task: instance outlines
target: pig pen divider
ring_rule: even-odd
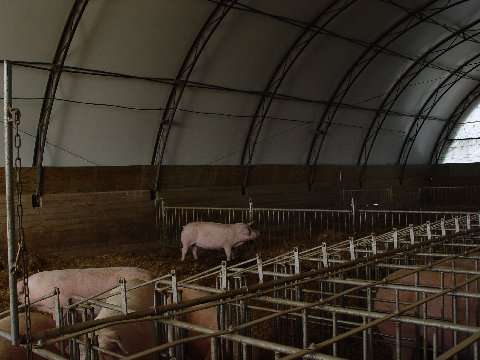
[[[374,232],[381,233],[396,227],[401,228],[410,225],[419,225],[428,221],[435,222],[443,218],[448,219],[461,216],[473,216],[475,212],[456,211],[371,209],[357,209],[353,197],[349,208],[341,209],[315,209],[255,207],[251,198],[247,207],[218,207],[168,206],[164,199],[159,199],[156,208],[156,222],[158,226],[160,242],[164,245],[176,247],[180,246],[180,236],[183,226],[190,222],[203,221],[210,221],[222,223],[253,222],[253,227],[261,232],[261,237],[255,241],[257,248],[262,248],[274,246],[289,246],[293,241],[307,246],[318,245],[327,240],[333,242],[351,236],[356,237]]]
[[[315,243],[320,233],[328,233],[334,236],[353,232],[352,209],[299,209],[277,208],[254,208],[252,200],[246,208],[237,207],[190,207],[168,206],[160,199],[160,204],[157,208],[157,223],[159,227],[160,237],[162,244],[176,246],[180,245],[180,236],[183,226],[190,222],[203,221],[210,221],[229,224],[242,222],[244,223],[253,222],[253,227],[261,232],[261,236],[257,243],[260,247],[275,244],[281,244],[293,240],[307,244]]]

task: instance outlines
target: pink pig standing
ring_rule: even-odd
[[[93,296],[102,291],[118,285],[119,278],[124,278],[128,280],[134,279],[149,280],[154,278],[149,271],[135,267],[109,267],[107,268],[66,269],[59,270],[45,271],[34,274],[29,277],[29,291],[32,301],[50,293],[51,293],[56,286],[60,291],[60,303],[62,307],[68,303],[68,299],[75,296],[88,297]],[[35,310],[52,314],[54,313],[54,298],[50,298],[32,305]],[[19,300],[23,302],[23,284],[21,280],[17,284],[17,289],[19,296]]]
[[[210,222],[193,222],[184,226],[181,234],[182,250],[182,262],[184,260],[189,248],[192,247],[192,252],[195,259],[197,259],[197,247],[212,250],[224,249],[228,261],[231,259],[232,248],[237,247],[248,241],[256,239],[260,235],[259,231],[251,229],[251,223],[247,224],[242,223],[230,224],[225,224]]]

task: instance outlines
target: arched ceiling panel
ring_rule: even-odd
[[[413,117],[396,116],[392,116],[387,119],[384,127],[381,131],[381,135],[379,136],[377,141],[369,163],[372,165],[378,165],[387,164],[391,165],[395,164],[398,158],[398,153],[397,149],[400,149],[405,138],[407,132],[413,121]]]
[[[90,2],[78,27],[76,36],[73,40],[69,56],[66,61],[67,65],[91,68],[156,77],[172,77],[178,68],[193,39],[214,5],[206,1],[197,1],[181,0],[171,1],[141,0],[134,5],[130,0],[99,0]]]
[[[351,104],[362,104],[366,106],[375,107],[379,106],[383,94],[388,91],[389,86],[398,78],[402,71],[409,63],[409,61],[401,58],[389,56],[390,55],[382,54],[375,58],[369,66],[361,73],[357,80],[350,89],[344,98],[344,102]]]
[[[112,163],[118,165],[149,164],[155,138],[155,132],[159,122],[161,104],[158,100],[165,97],[169,88],[155,83],[140,81],[126,81],[122,79],[99,77],[88,77],[64,73],[57,92],[57,97],[61,99],[72,99],[79,102],[91,103],[90,105],[63,102],[58,100],[54,104],[48,138],[52,142],[67,148],[98,164],[107,165]],[[70,160],[70,156],[62,151],[50,152],[46,153],[45,165],[56,165],[65,166]],[[117,107],[97,105],[91,104],[119,105],[124,108]],[[131,110],[127,107],[145,109],[143,110]],[[79,159],[76,164],[86,162]],[[81,145],[89,143],[88,147]]]
[[[340,19],[329,26],[328,30],[351,39],[356,39],[368,43],[374,41],[378,36],[378,34],[382,32],[404,14],[394,7],[386,3],[379,1],[359,1],[345,12]]]
[[[432,112],[432,115],[438,117],[442,117],[446,120],[451,112],[464,97],[465,95],[475,87],[479,85],[479,82],[473,80],[467,79],[459,80],[457,84],[449,90],[447,94],[442,99],[435,107]],[[471,75],[479,75],[479,71],[477,71]]]
[[[392,109],[396,111],[404,111],[408,113],[415,114],[420,108],[431,93],[449,74],[449,73],[439,70],[427,68],[420,73],[415,78],[406,88],[402,94],[393,105]]]
[[[273,163],[278,164],[287,163],[300,165],[304,163],[307,155],[308,148],[308,144],[306,140],[314,129],[315,120],[323,106],[318,104],[286,101],[276,101],[272,105],[269,115],[265,120],[262,132],[259,138],[253,162],[257,164],[269,164]]]
[[[1,58],[6,59],[24,61],[29,61],[50,62],[55,51],[55,48],[62,31],[65,19],[67,16],[73,1],[52,1],[48,2],[40,1],[18,0],[19,1],[1,0],[0,5],[0,40]]]
[[[331,91],[331,87],[350,65],[353,58],[357,56],[363,50],[358,45],[341,41],[337,39],[326,36],[317,36],[294,65],[281,86],[279,92],[283,94],[288,94],[313,99],[327,99]]]
[[[321,9],[326,8],[330,2],[330,0],[316,0],[314,3],[310,0],[298,0],[294,1],[288,0],[278,0],[274,1],[268,0],[254,0],[256,1],[248,0],[241,3],[253,6],[257,9],[265,13],[274,14],[280,17],[296,19],[300,22],[308,23],[314,15],[316,13]]]
[[[424,164],[429,162],[433,146],[436,139],[440,133],[444,123],[440,121],[429,121],[426,125],[418,135],[413,148],[410,154],[408,163],[413,165],[418,164]]]
[[[297,35],[300,29],[284,23],[263,16],[240,11],[234,9],[223,21],[217,33],[212,37],[199,60],[195,70],[191,77],[191,81],[203,81],[224,86],[247,89],[261,90],[267,82],[273,68],[289,45]]]
[[[165,164],[191,165],[198,164],[237,165],[240,158],[244,139],[244,135],[248,128],[251,110],[257,100],[256,96],[239,95],[234,93],[216,92],[200,92],[187,89],[180,109],[195,109],[196,113],[179,111],[174,122],[165,155]],[[229,116],[229,114],[248,116],[242,117]]]
[[[336,164],[338,159],[338,164],[346,165],[347,164],[353,164],[358,156],[358,152],[361,146],[361,140],[366,132],[372,112],[343,109],[340,108],[338,118],[341,121],[336,121],[332,126],[332,131],[325,140],[325,143],[319,159],[319,163],[330,164]]]

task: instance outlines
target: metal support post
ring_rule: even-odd
[[[123,277],[119,281],[119,286],[121,301],[121,309],[123,314],[127,314],[128,312],[127,296],[126,281]]]
[[[410,241],[411,245],[414,245],[415,243],[415,236],[413,226],[413,224],[409,224],[409,229]]]
[[[350,259],[351,261],[355,261],[355,250],[353,238],[350,237],[349,239],[349,243]]]
[[[253,222],[253,201],[250,197],[249,200],[249,222]]]
[[[257,264],[258,276],[258,281],[259,283],[263,283],[264,276],[263,275],[263,265],[262,260],[259,254],[257,252],[256,257]]]
[[[12,76],[11,65],[9,61],[4,61],[4,138],[5,160],[5,177],[6,193],[7,237],[8,260],[9,278],[9,286],[11,329],[11,343],[16,346],[19,342],[18,296],[17,293],[17,281],[15,265],[15,255],[16,251],[15,238],[15,221],[14,198],[14,189],[13,184],[14,180],[13,171],[13,123],[10,110],[12,106]]]
[[[322,259],[323,267],[326,268],[328,267],[328,261],[327,246],[325,242],[323,242],[321,247],[322,255]]]
[[[354,234],[356,231],[356,212],[355,201],[353,197],[351,198],[351,202],[352,220],[352,230]]]
[[[377,255],[377,245],[375,236],[372,233],[371,238],[372,251],[373,255]]]
[[[396,228],[393,228],[393,243],[394,249],[397,249],[398,247],[398,232]]]
[[[218,341],[216,337],[213,337],[210,339],[211,343],[211,352],[210,350],[211,356],[211,360],[218,360],[220,359],[219,356]]]

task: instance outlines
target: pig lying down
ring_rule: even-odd
[[[225,224],[210,222],[193,222],[184,226],[181,234],[182,250],[182,256],[181,260],[184,261],[185,257],[190,247],[192,249],[193,257],[197,260],[197,248],[199,247],[203,249],[214,250],[224,249],[228,261],[231,259],[232,248],[237,247],[248,241],[258,238],[260,234],[259,231],[251,229],[251,223],[247,224],[242,223],[230,224]]]

